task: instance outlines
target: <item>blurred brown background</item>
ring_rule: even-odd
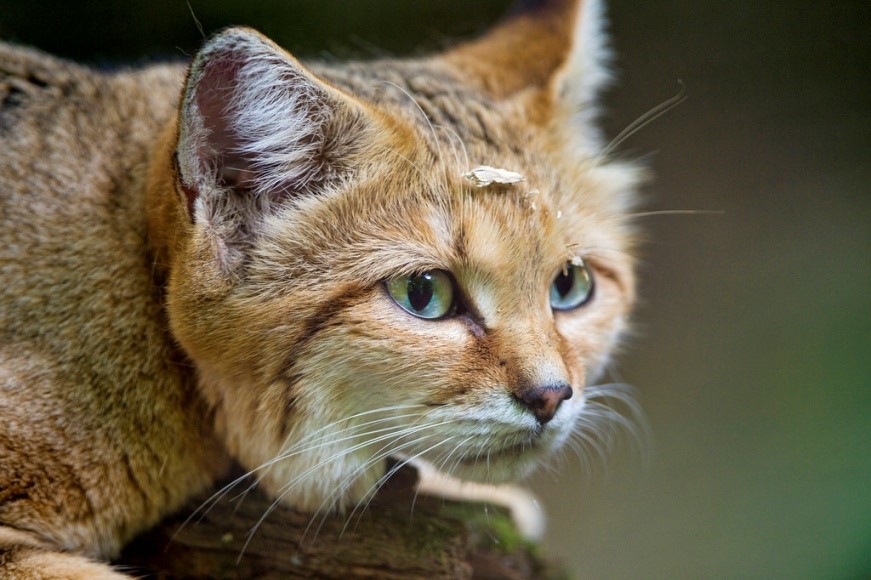
[[[604,124],[612,137],[643,113],[677,92],[679,79],[687,86],[688,101],[631,137],[621,148],[623,157],[643,159],[658,177],[645,191],[646,210],[719,209],[722,214],[657,216],[644,219],[647,236],[642,274],[643,304],[636,317],[639,333],[621,360],[621,379],[638,387],[654,433],[649,469],[630,453],[619,454],[589,478],[570,456],[556,478],[544,473],[532,481],[550,513],[549,548],[583,578],[871,578],[871,89],[871,4],[864,0],[726,2],[612,0],[610,10],[620,84],[606,96]],[[189,4],[207,33],[227,24],[254,25],[300,55],[370,56],[433,47],[483,29],[503,12],[508,1],[419,3],[398,0],[242,2],[191,0]],[[185,1],[62,2],[1,0],[0,36],[100,65],[193,54],[202,36]]]

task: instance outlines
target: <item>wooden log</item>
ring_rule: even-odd
[[[116,564],[135,576],[150,578],[373,578],[384,579],[407,578],[504,578],[508,579],[565,577],[565,573],[539,556],[539,548],[521,538],[505,509],[480,504],[452,502],[413,493],[417,475],[412,468],[403,468],[382,488],[366,509],[350,514],[315,517],[279,505],[260,523],[261,516],[274,505],[272,500],[254,490],[239,501],[224,500],[186,523],[187,519],[211,494],[204,495],[128,545]]]

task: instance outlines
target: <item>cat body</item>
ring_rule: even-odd
[[[564,444],[584,409],[583,389],[606,363],[634,299],[632,231],[627,214],[638,172],[604,158],[591,119],[594,94],[603,81],[597,4],[556,1],[514,14],[485,36],[428,58],[333,65],[301,63],[249,28],[229,29],[211,38],[189,66],[164,65],[104,74],[23,48],[0,47],[0,423],[0,576],[114,577],[115,571],[90,559],[111,559],[124,543],[224,475],[233,460],[251,472],[269,494],[303,510],[328,512],[357,504],[382,483],[387,458],[420,459],[462,479],[499,483],[519,478]],[[485,184],[485,173],[507,182]]]
[[[0,521],[41,544],[105,556],[116,553],[124,541],[188,497],[191,489],[201,488],[222,472],[225,461],[193,384],[168,335],[147,244],[144,186],[149,157],[163,125],[171,120],[184,74],[178,67],[160,67],[117,75],[100,75],[66,62],[5,46],[0,55],[4,86],[0,261],[3,282],[0,305]]]

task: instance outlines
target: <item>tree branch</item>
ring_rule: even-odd
[[[279,505],[258,525],[260,519],[274,503],[256,490],[240,501],[220,501],[201,518],[184,521],[210,494],[194,500],[182,511],[130,543],[116,564],[137,575],[160,578],[352,578],[505,578],[510,579],[561,577],[566,574],[539,558],[536,547],[522,540],[504,509],[478,504],[463,504],[425,496],[415,497],[416,471],[404,467],[383,487],[367,509],[342,516],[316,517]],[[256,531],[248,541],[249,532],[256,527]]]

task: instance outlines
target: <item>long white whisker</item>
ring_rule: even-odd
[[[219,501],[237,485],[247,478],[251,476],[250,472],[242,475],[224,486],[201,503],[199,507],[190,514],[175,531],[172,537],[173,542],[178,535],[193,519],[198,518],[199,522]]]
[[[404,404],[402,405],[392,405],[369,410],[354,414],[329,423],[308,434],[297,443],[300,443],[310,439],[320,433],[330,429],[339,424],[348,422],[358,418],[375,414],[398,410],[404,410],[418,408],[429,408],[425,405],[419,404]],[[287,444],[287,438],[284,443]]]
[[[396,441],[392,441],[382,446],[370,457],[363,464],[359,466],[344,478],[339,484],[333,500],[326,506],[329,497],[322,502],[315,514],[320,513],[323,509],[323,515],[319,525],[314,535],[317,535],[323,524],[329,510],[339,502],[358,475],[365,472],[369,467],[390,456],[396,454],[406,448],[411,447],[425,440],[426,436],[413,439],[398,446],[394,445]],[[309,528],[315,517],[313,517],[303,534],[304,537],[307,533]],[[430,424],[423,427],[436,427],[441,424]],[[400,439],[407,435],[402,435],[396,438]]]
[[[628,441],[632,450],[638,453],[645,467],[648,465],[647,443],[650,438],[650,430],[642,409],[636,397],[636,390],[629,385],[622,383],[608,383],[585,387],[584,394],[586,404],[577,421],[577,427],[567,442],[589,475],[591,458],[604,467],[607,479],[608,459],[617,445],[627,441],[623,436],[628,435]]]
[[[321,438],[321,443],[302,448],[297,445],[278,455],[253,470],[249,471],[248,475],[264,468],[268,471],[275,464],[295,456],[299,456],[320,448],[333,445],[340,442],[357,439],[374,434],[392,431],[395,427],[391,426],[372,430],[361,433],[355,432],[364,427],[379,423],[389,422],[408,417],[419,417],[419,414],[405,414],[368,421],[361,424],[346,427],[336,432],[328,434]],[[235,501],[238,497],[243,496],[255,488],[259,481],[254,481],[249,487],[230,501]],[[350,432],[353,433],[344,437],[327,439],[327,436]]]
[[[240,561],[244,553],[263,521],[280,505],[282,501],[291,491],[294,487],[328,463],[344,456],[356,450],[372,444],[375,440],[368,440],[354,446],[342,450],[338,453],[324,459],[300,473],[281,487],[273,501],[250,530],[237,558],[237,563]],[[396,436],[395,432],[377,437],[376,440],[390,439]],[[395,431],[401,431],[400,428]]]
[[[623,217],[631,219],[657,216],[680,215],[723,215],[727,212],[723,210],[701,210],[679,209],[673,210],[661,210],[630,213]]]
[[[430,179],[431,176],[426,173],[419,165],[404,155],[394,152],[393,154],[410,165],[414,169],[418,172],[418,174],[426,180]]]
[[[310,474],[330,462],[376,443],[387,440],[391,440],[413,434],[428,427],[428,425],[423,426],[405,427],[398,427],[384,434],[377,437],[365,440],[350,447],[344,448],[337,453],[326,458],[297,475],[287,483],[283,485],[280,491],[288,490],[301,481]],[[386,430],[377,430],[381,432]]]
[[[642,128],[668,112],[686,100],[686,86],[682,81],[678,81],[680,86],[678,94],[670,98],[649,110],[640,116],[625,128],[597,155],[597,159],[605,158],[614,150],[618,147],[627,139]]]
[[[474,435],[470,435],[456,444],[453,448],[440,462],[436,469],[438,472],[445,473],[444,469],[451,456],[470,440],[474,438]],[[413,516],[414,509],[419,495],[419,491],[420,487],[419,486],[415,489],[410,508],[410,517]],[[458,457],[454,466],[454,470],[458,465],[462,458]]]
[[[445,439],[438,441],[426,449],[414,455],[399,462],[377,481],[375,485],[371,488],[364,497],[369,497],[360,511],[360,515],[357,519],[357,523],[368,508],[372,500],[378,492],[389,479],[393,475],[403,467],[415,459],[422,456],[435,448],[452,440],[456,436],[450,436]],[[340,536],[344,534],[352,518],[361,505],[358,503],[352,511],[341,531]]]
[[[448,126],[442,125],[438,125],[438,128],[453,135],[456,139],[460,146],[463,152],[465,161],[465,167],[470,169],[471,165],[469,159],[468,152],[465,144],[462,139],[456,131],[452,128]]]
[[[380,433],[391,430],[396,427],[391,426],[375,429],[361,433],[355,432],[362,428],[380,423],[391,422],[399,419],[411,417],[418,417],[418,414],[405,414],[371,421],[358,425],[348,427],[329,435],[351,432],[351,434],[338,438],[322,438],[321,442],[301,449],[296,446],[277,456],[264,465],[270,464],[320,448],[342,442],[357,439],[372,434]]]
[[[342,450],[338,453],[324,459],[300,473],[289,482],[282,486],[277,496],[254,525],[248,535],[245,543],[241,549],[238,561],[240,560],[257,530],[262,523],[276,508],[292,488],[311,474],[330,462],[380,441],[405,437],[425,429],[447,424],[454,421],[445,421],[436,424],[401,428],[397,428],[394,432],[387,433],[376,438],[367,440]]]
[[[443,158],[440,146],[440,142],[430,119],[421,106],[410,92],[397,84],[390,81],[382,80],[381,83],[386,84],[395,88],[405,95],[417,109],[420,113],[431,131],[437,151],[439,160]]]
[[[248,471],[222,487],[201,503],[182,523],[173,535],[173,540],[193,519],[203,517],[234,488],[248,478],[253,476],[260,470],[267,469],[275,463],[291,456],[306,452],[313,448],[308,448],[296,451],[291,455],[285,452],[253,469]],[[402,409],[429,408],[425,405],[417,404],[404,404],[402,405],[393,405],[360,412],[330,423],[310,433],[300,440],[292,449],[296,449],[301,444],[312,439],[319,434],[343,423],[362,417]],[[374,423],[392,420],[398,417],[394,416],[375,420],[369,423]],[[256,481],[243,493],[246,493],[256,485]],[[402,415],[405,417],[414,415]]]

